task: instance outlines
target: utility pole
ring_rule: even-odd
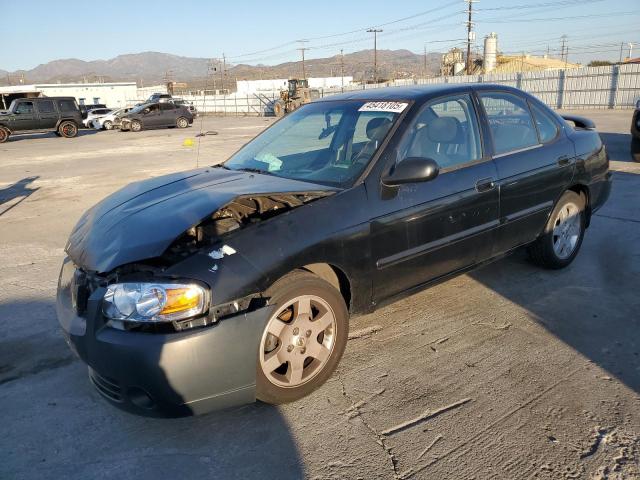
[[[427,72],[427,54],[426,43],[424,46],[424,51],[423,74],[423,78],[426,78]]]
[[[632,54],[634,43],[630,43],[632,42],[628,43],[629,49],[629,57],[627,58],[631,59],[632,58]]]
[[[222,59],[223,59],[222,63],[221,76],[221,89],[224,95],[225,84],[226,68],[226,57],[224,51],[222,54]]]
[[[467,75],[472,74],[471,69],[472,65],[471,58],[471,49],[472,43],[475,39],[475,32],[473,31],[472,12],[472,5],[477,0],[463,0],[467,3],[468,7],[466,12],[468,17],[467,21],[465,22],[467,26],[467,50],[466,67],[466,71]]]
[[[309,40],[303,39],[296,41],[299,42],[302,46],[297,49],[301,52],[302,66],[302,78],[306,80],[305,59],[305,51],[310,49],[304,46],[307,41]]]
[[[341,75],[341,91],[344,92],[344,58],[343,49],[340,49],[340,53]]]
[[[374,35],[374,83],[376,84],[378,83],[377,68],[377,33],[379,33],[383,31],[384,30],[380,29],[371,28],[366,30],[366,32],[375,34]]]
[[[561,61],[565,62],[566,65],[566,51],[567,35],[565,34],[564,33],[561,37]]]

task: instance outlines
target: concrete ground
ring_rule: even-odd
[[[640,478],[640,207],[640,165],[632,162],[628,151],[630,111],[583,111],[596,121],[612,157],[615,183],[611,199],[594,217],[576,261],[564,271],[546,271],[529,264],[522,252],[417,294],[372,314],[352,319],[350,341],[340,367],[326,385],[302,401],[279,407],[256,404],[193,418],[167,420],[136,417],[111,407],[90,387],[85,366],[71,355],[59,332],[54,307],[57,276],[68,234],[82,212],[101,198],[134,180],[219,162],[272,122],[263,118],[207,118],[202,128],[219,133],[202,137],[189,147],[201,124],[186,130],[161,130],[138,133],[87,132],[72,141],[45,134],[18,138],[0,146],[0,475],[1,479],[174,478],[382,478],[477,479]]]

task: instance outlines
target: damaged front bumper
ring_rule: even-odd
[[[134,413],[152,416],[179,416],[199,414],[231,406],[254,402],[257,356],[261,336],[272,307],[265,307],[222,320],[209,327],[164,334],[129,331],[112,328],[102,314],[102,300],[106,288],[98,287],[86,298],[86,306],[78,313],[78,295],[74,281],[75,266],[67,258],[62,269],[57,296],[57,315],[68,344],[89,367],[89,377],[99,393],[114,405]]]

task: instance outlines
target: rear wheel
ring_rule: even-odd
[[[631,153],[632,157],[636,162],[640,162],[640,138],[632,138],[631,143]]]
[[[4,143],[5,142],[9,139],[10,133],[8,129],[4,127],[0,127],[0,143]]]
[[[113,123],[110,121],[108,120],[103,123],[103,128],[106,130],[112,130],[113,128]]]
[[[179,117],[176,121],[176,126],[179,128],[187,128],[189,125],[187,118],[183,117]]]
[[[72,138],[76,136],[78,132],[78,127],[74,122],[70,121],[64,121],[59,124],[57,131],[60,135],[65,138]]]
[[[137,120],[132,120],[130,124],[130,130],[134,132],[138,132],[142,130],[142,123]]]
[[[528,248],[531,259],[536,263],[546,268],[555,269],[563,268],[570,264],[576,256],[580,248],[584,236],[585,226],[585,201],[584,197],[572,191],[565,191],[551,214],[543,234]]]
[[[276,282],[266,293],[271,297],[270,304],[277,305],[265,328],[259,348],[257,366],[256,397],[265,403],[277,404],[295,401],[307,395],[323,384],[337,367],[346,345],[348,334],[348,312],[341,294],[329,283],[310,273],[302,271],[296,271]]]

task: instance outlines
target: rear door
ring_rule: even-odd
[[[168,102],[166,103],[160,103],[160,125],[165,126],[173,126],[176,124],[177,114],[178,111],[173,103]]]
[[[498,254],[532,241],[541,233],[551,209],[571,180],[575,163],[575,155],[573,145],[555,119],[541,106],[533,104],[533,112],[524,97],[511,92],[499,91],[482,91],[478,94],[488,122],[493,148],[493,159],[497,169],[500,194],[500,223],[492,253]]]
[[[399,145],[396,160],[400,161],[409,157],[423,157],[435,159],[440,168],[440,174],[429,182],[402,185],[395,190],[382,187],[373,210],[385,212],[372,220],[372,249],[374,263],[373,292],[375,302],[472,265],[490,254],[492,237],[498,222],[498,193],[495,187],[496,171],[492,160],[483,154],[481,135],[477,115],[477,105],[470,93],[462,93],[433,100],[426,104],[407,128]]]
[[[39,117],[39,129],[52,129],[56,127],[58,119],[58,113],[54,104],[54,100],[47,100],[43,99],[35,102],[35,106]]]

